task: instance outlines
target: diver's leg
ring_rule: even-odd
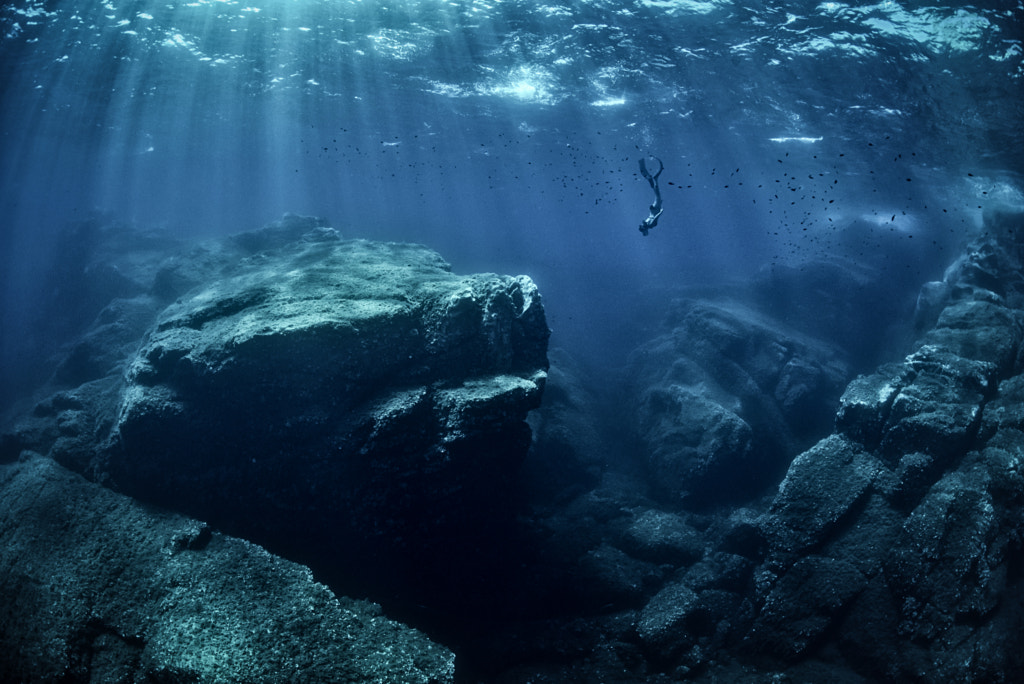
[[[640,157],[639,162],[640,171],[643,177],[649,181],[650,181],[651,177],[646,166],[645,159]]]

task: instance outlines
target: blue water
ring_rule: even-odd
[[[62,227],[95,214],[196,238],[254,229],[289,212],[324,216],[346,236],[422,242],[439,251],[457,270],[529,273],[544,292],[555,346],[595,347],[618,334],[643,292],[743,278],[766,265],[812,259],[849,245],[847,225],[861,227],[852,256],[877,255],[876,233],[903,236],[915,249],[901,256],[923,281],[936,276],[956,246],[980,225],[981,212],[994,204],[1021,205],[1024,9],[1019,1],[937,6],[929,3],[731,2],[726,0],[530,1],[341,0],[15,1],[0,7],[0,253],[3,357],[32,342],[21,333],[34,307],[40,275]],[[664,215],[647,238],[636,230],[654,196],[638,172],[638,160],[648,155],[663,159]]]

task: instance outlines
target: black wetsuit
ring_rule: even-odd
[[[648,181],[655,193],[655,202],[649,207],[650,215],[640,224],[639,229],[644,236],[647,236],[650,229],[656,226],[659,218],[663,211],[662,206],[662,199],[658,182],[658,179],[664,168],[664,166],[660,159],[653,157],[659,164],[659,169],[654,175],[650,174],[643,158],[639,159],[639,165],[642,176]]]

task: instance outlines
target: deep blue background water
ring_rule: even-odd
[[[907,240],[897,257],[923,281],[937,276],[957,245],[979,226],[982,210],[995,204],[1021,205],[1024,9],[1019,1],[971,4],[630,0],[550,1],[257,0],[133,1],[17,0],[0,8],[0,285],[3,291],[0,348],[6,366],[34,342],[23,333],[40,294],[40,276],[63,226],[97,212],[183,236],[218,235],[256,228],[288,212],[322,215],[347,236],[422,242],[436,249],[460,271],[527,273],[538,281],[546,300],[554,342],[600,359],[603,344],[629,346],[630,315],[648,291],[739,279],[768,264],[812,259],[843,246],[852,257],[878,257],[882,236]],[[636,230],[653,196],[636,169],[643,154],[663,158],[664,216],[647,239]]]

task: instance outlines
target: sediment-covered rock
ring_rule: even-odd
[[[666,661],[679,656],[680,653],[693,647],[692,631],[687,624],[697,609],[699,595],[683,583],[677,583],[668,585],[656,594],[647,604],[641,613],[637,628],[637,633],[642,643],[649,651],[655,661]]]
[[[865,587],[865,577],[851,563],[823,556],[809,555],[798,560],[774,586],[765,599],[748,639],[755,650],[770,653],[777,657],[793,659],[801,655],[818,642],[843,608]]]
[[[796,458],[780,486],[764,526],[766,535],[777,551],[785,550],[794,554],[805,552],[816,547],[841,523],[845,520],[866,495],[879,470],[877,459],[854,443],[836,435],[824,440]]]
[[[650,509],[641,511],[626,525],[617,543],[634,557],[657,563],[679,565],[691,563],[703,557],[704,543],[701,534],[689,525],[679,516],[663,511]]]
[[[310,570],[272,555],[256,545],[212,531],[205,523],[152,509],[88,481],[44,457],[27,454],[21,461],[0,466],[0,659],[0,679],[6,682],[66,681],[71,682],[380,682],[440,684],[454,680],[454,655],[416,631],[385,618],[376,604],[336,598],[329,589],[313,580]]]

